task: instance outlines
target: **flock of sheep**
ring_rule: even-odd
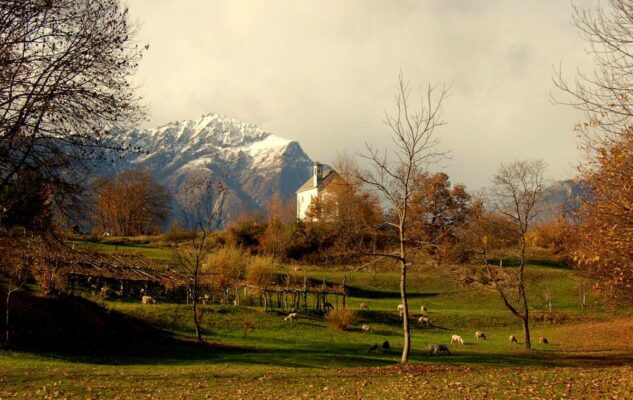
[[[447,345],[441,344],[429,344],[427,350],[429,355],[451,354]],[[428,315],[428,310],[426,306],[422,305],[419,309],[423,315],[418,318],[418,322],[425,327],[431,326],[431,321]],[[288,314],[284,317],[284,321],[290,321],[294,323],[298,318],[297,310],[293,309],[289,309]],[[464,345],[464,341],[462,337],[458,335],[452,335],[450,342],[451,345]],[[151,296],[143,295],[141,299],[142,304],[155,304],[155,300]],[[380,347],[378,343],[374,342],[369,347],[368,353],[378,353]],[[484,332],[480,331],[476,331],[474,335],[476,340],[486,340],[486,336]],[[391,349],[389,341],[385,341],[382,345],[382,353],[389,353]],[[369,324],[361,324],[361,331],[365,333],[370,333],[372,332]],[[396,308],[401,319],[404,313],[404,306],[400,303]],[[544,344],[549,344],[548,338],[543,337],[539,337],[539,343]],[[509,343],[518,343],[517,338],[513,335],[509,335]],[[359,307],[362,310],[368,310],[369,308],[366,303],[361,303]]]
[[[427,350],[429,355],[452,354],[446,344],[429,344]],[[423,315],[418,318],[418,322],[425,327],[431,326],[431,321],[428,315],[428,310],[426,306],[422,305],[419,309]],[[460,336],[455,334],[451,336],[450,345],[465,345],[464,339]],[[290,312],[283,320],[294,322],[298,317],[296,310],[289,310]],[[378,353],[381,347],[376,341],[369,346],[368,353]],[[475,331],[474,336],[477,341],[487,339],[486,334],[481,331]],[[391,348],[389,341],[385,341],[382,345],[382,352],[386,353],[390,352]],[[361,331],[364,333],[372,333],[371,328],[369,324],[361,324]],[[400,303],[397,308],[400,318],[402,318],[404,313],[404,306]],[[544,344],[549,344],[548,338],[543,337],[539,337],[539,343]],[[518,343],[517,339],[513,334],[508,337],[510,343]],[[368,310],[369,308],[366,303],[362,303],[358,306],[360,310]]]

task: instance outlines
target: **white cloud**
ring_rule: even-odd
[[[444,115],[448,125],[438,132],[443,138],[442,147],[452,150],[452,158],[446,169],[453,179],[474,187],[487,184],[500,162],[518,158],[544,158],[550,166],[550,176],[555,179],[571,176],[577,155],[572,126],[583,117],[573,110],[550,103],[552,66],[563,62],[573,74],[577,65],[591,67],[584,51],[586,47],[571,24],[571,4],[567,1],[537,0],[471,1],[459,0],[401,1],[286,1],[128,0],[130,12],[144,23],[138,39],[151,45],[137,76],[151,110],[149,125],[196,117],[213,111],[254,123],[280,136],[298,140],[312,158],[327,162],[334,160],[337,151],[357,152],[366,141],[379,146],[389,146],[388,131],[383,123],[384,110],[390,110],[399,69],[417,89],[431,82],[453,82],[452,96],[445,102]]]

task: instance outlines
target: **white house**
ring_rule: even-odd
[[[337,173],[331,169],[326,175],[323,171],[323,165],[315,161],[313,168],[313,176],[306,181],[296,192],[297,204],[297,220],[304,220],[306,217],[306,213],[313,199],[317,198],[324,189],[326,185],[330,183]]]

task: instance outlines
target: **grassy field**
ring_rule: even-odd
[[[72,357],[66,355],[0,351],[0,398],[188,398],[397,398],[633,398],[633,319],[627,309],[608,313],[592,298],[588,311],[581,311],[574,273],[549,262],[535,262],[528,269],[532,307],[532,333],[534,349],[526,352],[523,346],[509,343],[508,336],[512,333],[522,340],[520,325],[503,307],[494,292],[457,285],[443,269],[431,269],[415,272],[410,275],[411,306],[414,313],[426,304],[433,326],[426,328],[413,324],[411,365],[405,368],[397,366],[402,344],[399,319],[396,310],[398,303],[398,273],[344,272],[305,267],[304,272],[312,278],[340,283],[344,277],[350,289],[349,308],[357,309],[361,302],[368,304],[369,311],[357,311],[358,320],[347,332],[334,329],[319,315],[303,311],[296,323],[283,321],[283,314],[252,306],[203,305],[203,331],[206,345],[192,343],[191,307],[184,304],[159,304],[148,306],[135,303],[113,301],[106,304],[107,311],[137,319],[172,334],[178,341],[166,348],[147,341],[144,356]],[[451,356],[428,356],[426,346],[430,343],[448,343],[452,334],[460,334],[466,341],[465,346],[450,346]],[[393,350],[391,354],[367,354],[369,344],[389,340]],[[542,292],[545,286],[553,293],[553,311],[546,310]],[[489,340],[477,342],[473,336],[476,330],[484,330]],[[371,333],[364,333],[359,329],[362,322],[371,325]],[[538,344],[538,336],[548,337],[550,345]]]

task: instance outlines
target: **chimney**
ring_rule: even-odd
[[[322,174],[323,173],[322,169],[323,165],[318,162],[315,162],[313,168],[313,184],[316,188],[323,177]]]

